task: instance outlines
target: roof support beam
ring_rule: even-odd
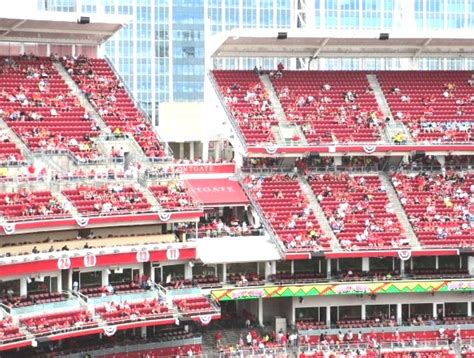
[[[325,38],[322,43],[315,51],[313,54],[312,58],[314,59],[318,57],[320,53],[324,48],[327,44],[329,42],[330,38]]]
[[[432,40],[432,38],[427,38],[429,39],[425,40],[421,47],[416,51],[413,57],[414,59],[418,57],[422,52],[430,43]]]
[[[26,19],[22,20],[20,20],[17,22],[11,27],[7,29],[6,30],[5,28],[6,32],[0,35],[0,37],[4,37],[5,36],[16,29],[20,26],[26,22]]]

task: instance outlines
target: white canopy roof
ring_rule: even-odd
[[[27,42],[36,43],[47,43],[89,45],[100,45],[108,39],[128,22],[128,18],[121,16],[99,15],[85,15],[90,17],[90,24],[79,24],[77,20],[82,16],[75,13],[53,12],[37,12],[29,16],[18,14],[11,14],[2,12],[0,15],[0,41],[5,42],[16,42],[23,43]]]
[[[365,57],[401,57],[405,58],[422,57],[474,57],[474,31],[424,31],[419,33],[389,32],[389,40],[380,40],[380,31],[348,30],[317,30],[309,31],[305,29],[287,30],[263,29],[237,29],[212,36],[212,48],[209,53],[213,57],[277,57],[300,58],[323,58],[346,57],[356,58]],[[287,39],[277,39],[279,31],[287,33]]]

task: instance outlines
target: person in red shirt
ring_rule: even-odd
[[[216,346],[219,348],[221,345],[222,335],[221,331],[217,331],[215,335]]]

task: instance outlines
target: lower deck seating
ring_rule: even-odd
[[[172,315],[167,306],[159,302],[155,299],[151,300],[145,300],[141,302],[134,302],[132,303],[124,302],[117,304],[113,302],[108,303],[95,309],[96,314],[100,315],[102,319],[110,323],[133,321],[147,319],[155,319],[168,317]]]
[[[404,358],[408,357],[427,358],[453,358],[457,357],[456,353],[449,349],[441,348],[437,349],[425,348],[407,348],[391,352],[382,352],[381,357],[384,358]]]
[[[186,315],[190,315],[204,313],[208,313],[214,311],[214,307],[210,303],[206,297],[202,296],[194,296],[196,297],[177,298],[173,300],[173,304],[177,307],[180,313]]]
[[[12,322],[11,318],[4,318],[0,320],[0,344],[3,344],[8,343],[13,341],[17,341],[25,338],[25,337],[24,333],[20,332],[20,330],[18,326]]]
[[[0,303],[1,303],[9,307],[21,307],[30,306],[36,304],[43,304],[47,303],[60,302],[66,300],[67,296],[58,292],[46,292],[40,293],[30,294],[26,296],[6,296],[0,299]]]
[[[166,210],[192,210],[196,208],[197,204],[196,200],[192,196],[189,192],[186,187],[177,182],[169,181],[170,182],[163,183],[159,185],[154,185],[149,187],[149,189],[157,199],[162,208]]]
[[[53,334],[65,331],[89,328],[97,326],[97,322],[94,321],[92,315],[84,309],[77,309],[77,310],[54,313],[44,313],[39,315],[29,316],[30,317],[20,319],[20,324],[24,325],[30,332],[38,336]]]
[[[46,190],[42,190],[32,191],[26,188],[22,188],[15,192],[0,192],[0,215],[4,216],[7,221],[32,220],[39,220],[60,218],[70,216],[70,214],[66,212],[61,203],[54,197],[50,191]]]
[[[88,215],[109,215],[126,214],[149,211],[151,207],[147,200],[140,191],[133,186],[114,184],[114,185],[95,187],[94,186],[80,185],[73,189],[69,189],[63,190],[63,194],[69,199],[81,214]]]

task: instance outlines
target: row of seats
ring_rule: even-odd
[[[5,344],[3,343],[7,343],[25,338],[25,337],[24,333],[20,332],[20,330],[18,326],[12,322],[11,318],[7,317],[9,318],[2,318],[0,321],[0,343]]]
[[[395,119],[404,123],[409,129],[416,142],[445,143],[458,142],[471,142],[472,122],[471,118],[474,114],[474,108],[472,104],[474,89],[469,83],[472,73],[468,71],[387,71],[377,73],[377,77]],[[458,127],[463,121],[467,123]]]
[[[173,210],[190,210],[195,209],[198,204],[194,197],[190,193],[185,186],[182,185],[177,182],[170,181],[170,182],[150,186],[149,189],[153,194],[163,209],[172,211]]]
[[[0,95],[0,105],[3,109],[2,114],[7,123],[13,130],[33,151],[40,150],[70,150],[77,159],[96,159],[101,156],[90,139],[98,135],[98,129],[94,122],[84,117],[85,111],[75,96],[71,94],[67,85],[57,71],[49,58],[41,58],[34,60],[25,60],[20,57],[8,58],[1,57],[0,62],[0,81],[2,88]]]
[[[141,302],[128,303],[126,302],[116,304],[112,302],[103,306],[97,307],[95,311],[102,319],[110,323],[115,323],[119,322],[158,318],[163,318],[171,315],[167,306],[159,302],[155,299],[151,300],[145,300]]]
[[[63,194],[70,200],[80,213],[87,215],[102,214],[106,215],[148,211],[151,207],[147,200],[140,191],[131,186],[124,186],[118,185],[94,187],[94,186],[79,185],[76,189],[71,189],[63,190]]]
[[[69,58],[63,61],[64,66],[83,92],[87,95],[92,104],[101,116],[114,135],[120,136],[126,133],[131,133],[140,146],[147,157],[152,158],[161,158],[165,156],[164,148],[153,131],[152,125],[136,107],[126,91],[124,86],[104,59],[97,59],[81,56],[77,59]]]
[[[384,123],[382,116],[378,112],[378,106],[373,91],[369,90],[370,87],[365,73],[357,71],[284,71],[282,76],[272,76],[272,82],[288,120],[301,126],[308,142],[312,144],[347,143],[374,143],[381,139],[380,131]]]
[[[33,315],[25,318],[20,319],[20,324],[24,325],[29,331],[37,336],[47,335],[64,331],[77,329],[88,328],[97,326],[97,322],[94,321],[92,315],[84,309],[78,309],[78,310],[54,313],[45,313]]]
[[[470,71],[378,71],[374,72],[358,71],[282,71],[270,73],[271,82],[288,121],[300,126],[309,144],[374,143],[381,140],[385,121],[378,106],[374,92],[369,83],[368,76],[372,76],[377,79],[395,120],[404,123],[414,140],[421,143],[461,143],[472,142],[472,123],[474,91],[469,81],[473,78]],[[275,142],[270,127],[278,125],[274,112],[258,73],[251,71],[214,70],[213,74],[228,108],[239,126],[245,140],[249,145]]]
[[[413,228],[421,244],[426,247],[462,247],[471,246],[474,241],[474,223],[472,219],[474,211],[474,176],[470,173],[433,173],[424,172],[420,173],[397,173],[392,176],[392,182]]]
[[[32,191],[25,188],[21,188],[16,192],[4,192],[0,193],[0,214],[10,221],[24,220],[51,219],[68,216],[70,215],[52,194],[51,191]]]
[[[315,175],[310,178],[310,184],[340,244],[343,249],[378,248],[390,248],[407,246],[407,241],[403,239],[404,233],[395,213],[394,209],[378,176],[364,175],[353,176],[343,173],[336,175],[327,173],[323,175]]]
[[[188,314],[207,313],[212,312],[214,309],[206,297],[202,296],[194,296],[196,297],[179,298],[173,299],[173,303],[178,309],[181,314]]]
[[[260,178],[246,177],[243,184],[249,188],[278,237],[289,251],[298,251],[329,250],[329,241],[322,233],[317,220],[310,208],[307,199],[302,192],[302,188],[296,179],[281,175],[275,175]]]
[[[235,121],[239,127],[246,142],[251,145],[259,144],[274,143],[275,139],[271,127],[278,126],[278,121],[275,116],[271,103],[258,74],[250,71],[228,71],[214,70],[213,75],[218,85],[226,103],[233,116]]]
[[[9,307],[23,307],[30,306],[36,304],[43,304],[57,302],[65,301],[68,297],[58,292],[46,292],[42,293],[30,294],[26,296],[9,296],[7,295],[0,299],[0,303],[1,303]]]

